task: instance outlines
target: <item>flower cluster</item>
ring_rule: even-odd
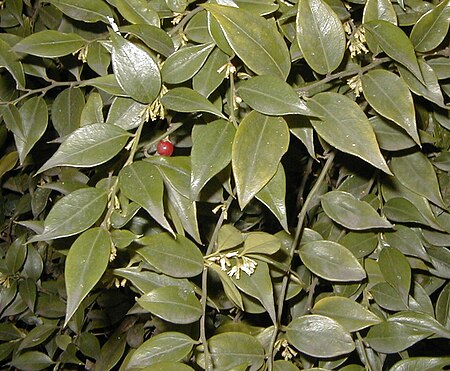
[[[344,23],[344,28],[345,32],[349,35],[347,45],[347,47],[350,51],[352,58],[362,53],[368,53],[368,50],[365,44],[366,40],[363,28],[354,28],[350,22]]]
[[[221,271],[226,271],[228,276],[233,277],[234,275],[236,279],[240,279],[241,271],[245,272],[249,277],[253,274],[255,270],[257,265],[256,261],[248,257],[239,255],[239,252],[235,251],[224,254],[220,254],[211,256],[207,258],[207,261],[220,265]]]

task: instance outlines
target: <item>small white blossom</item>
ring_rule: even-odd
[[[362,92],[362,84],[361,79],[359,75],[356,75],[346,81],[349,87],[353,90],[357,98],[358,97],[359,97]]]

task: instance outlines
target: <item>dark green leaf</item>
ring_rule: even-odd
[[[52,4],[59,9],[65,14],[74,19],[86,22],[96,22],[100,21],[109,24],[108,17],[112,17],[113,15],[110,8],[103,1],[99,0],[50,0],[51,4]]]
[[[58,166],[89,167],[101,164],[111,159],[125,146],[130,134],[121,128],[115,125],[105,124],[93,124],[77,129],[67,137],[56,152],[38,171],[38,174],[48,169]]]
[[[42,234],[32,237],[28,242],[44,241],[74,235],[87,229],[95,223],[103,213],[107,203],[107,196],[105,192],[99,189],[90,187],[77,190],[58,200],[47,216],[44,222],[44,230]]]
[[[127,94],[123,91],[116,78],[115,74],[107,74],[109,75],[102,76],[88,80],[86,80],[85,85],[93,86],[110,94],[120,96],[127,96]]]
[[[194,371],[194,369],[187,365],[183,363],[175,362],[159,362],[149,366],[146,367],[140,370],[144,371]]]
[[[296,21],[297,33],[297,40],[304,57],[309,66],[318,73],[323,75],[328,74],[335,70],[342,62],[346,48],[346,36],[340,19],[327,3],[321,0],[300,0],[298,3],[298,12]]]
[[[396,151],[409,148],[414,147],[416,144],[412,138],[398,125],[391,121],[380,116],[372,116],[369,120],[373,128],[376,135],[377,140],[381,149],[384,149],[390,151]]]
[[[413,256],[417,257],[425,261],[429,261],[428,255],[417,232],[413,229],[400,225],[396,225],[395,231],[389,232],[384,233],[383,237],[384,241],[388,243],[388,245],[397,249],[406,255]]]
[[[207,12],[204,10],[196,14],[190,19],[188,23],[184,29],[184,32],[188,39],[198,43],[208,43],[212,41],[212,39],[209,33],[208,28]]]
[[[67,136],[80,127],[81,117],[85,102],[85,98],[81,89],[77,88],[68,88],[59,93],[52,105],[51,115],[52,117],[52,124],[61,137]]]
[[[107,123],[116,125],[126,130],[130,130],[135,128],[142,124],[145,120],[146,105],[144,105],[129,98],[120,97],[116,97],[113,101],[109,110],[107,119]]]
[[[22,64],[19,60],[19,58],[16,54],[6,42],[0,39],[0,67],[6,68],[11,74],[14,78],[16,82],[16,89],[24,89],[25,85],[25,79],[24,70]]]
[[[419,331],[430,331],[439,337],[450,338],[450,330],[447,329],[429,314],[421,312],[406,311],[404,312],[400,312],[388,318],[388,321],[393,322],[400,323],[404,325],[408,326]]]
[[[450,283],[447,283],[441,292],[436,303],[436,319],[443,325],[447,328],[450,328]]]
[[[170,56],[174,51],[174,47],[172,39],[168,35],[165,31],[155,26],[150,25],[146,24],[135,24],[131,25],[127,25],[120,28],[121,31],[132,34],[140,39],[151,49],[161,54],[166,57]]]
[[[378,236],[376,233],[368,232],[349,232],[342,238],[338,242],[342,245],[349,249],[356,258],[362,258],[368,255],[374,251],[378,244]]]
[[[80,235],[70,248],[65,265],[65,280],[67,295],[67,306],[65,324],[66,325],[80,305],[83,300],[95,286],[102,276],[106,269],[108,264],[112,246],[109,234],[104,228],[92,228]]]
[[[355,349],[355,345],[350,334],[336,321],[328,317],[320,315],[306,315],[295,319],[288,325],[286,333],[288,341],[301,352],[314,357],[324,358],[328,358],[346,354],[351,352]]]
[[[399,361],[390,368],[389,371],[412,371],[417,370],[438,371],[442,371],[445,367],[450,365],[450,357],[412,357]]]
[[[46,369],[54,363],[49,356],[41,352],[37,351],[30,351],[21,354],[15,357],[10,363],[11,366],[15,367],[20,370],[24,370],[31,371]]]
[[[219,23],[224,33],[229,44],[233,50],[251,70],[260,75],[275,75],[285,80],[290,70],[290,61],[289,52],[285,43],[282,37],[278,32],[274,24],[261,17],[242,9],[214,4],[202,4],[202,6],[210,12]]]
[[[54,325],[49,325],[43,324],[32,329],[27,335],[20,343],[18,350],[21,350],[29,348],[34,347],[42,343],[49,338],[49,337],[58,327]]]
[[[99,123],[104,123],[103,111],[103,101],[101,95],[97,92],[91,92],[89,95],[85,105],[82,112],[80,119],[80,126],[85,126],[90,124]]]
[[[132,0],[120,1],[114,1],[114,5],[122,16],[129,22],[133,24],[144,25],[150,25],[155,27],[159,27],[160,21],[157,12],[144,0]]]
[[[281,241],[276,237],[270,234],[263,232],[250,232],[245,238],[243,249],[241,253],[242,255],[249,254],[266,254],[271,255],[276,253],[281,247]]]
[[[368,0],[364,8],[363,19],[363,24],[373,20],[382,20],[387,21],[397,26],[397,15],[395,10],[390,0]],[[365,34],[367,44],[370,50],[376,55],[382,51],[372,36],[368,33]]]
[[[379,256],[379,267],[385,280],[390,284],[399,292],[404,303],[408,304],[408,298],[411,282],[411,268],[405,256],[397,249],[389,247],[384,247]]]
[[[237,191],[239,202],[241,209],[245,207],[248,203],[269,181],[275,174],[282,156],[287,150],[289,142],[289,130],[285,121],[280,117],[265,116],[253,110],[243,119],[239,126],[234,139],[232,151],[232,167],[236,182]]]
[[[225,78],[226,74],[226,69],[221,67],[224,67],[228,61],[228,56],[218,48],[215,48],[210,54],[205,62],[199,71],[195,75],[192,80],[192,85],[194,90],[198,92],[205,97],[209,97],[210,94],[215,91],[218,86],[222,83]]]

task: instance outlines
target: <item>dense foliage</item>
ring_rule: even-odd
[[[1,179],[0,310],[0,361],[4,369],[189,370],[392,370],[441,370],[450,366],[450,176],[450,96],[449,1],[402,0],[210,0],[205,3],[186,0],[9,0],[0,2],[0,175]]]

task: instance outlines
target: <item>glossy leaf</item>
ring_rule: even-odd
[[[44,241],[74,235],[87,229],[95,223],[103,213],[107,203],[107,196],[105,192],[96,188],[89,187],[77,190],[58,200],[48,214],[44,222],[44,229],[42,234],[32,237],[28,242]]]
[[[307,268],[320,277],[332,281],[344,282],[351,281],[360,281],[366,277],[366,272],[352,253],[345,247],[335,242],[323,240],[305,243],[302,247],[299,252],[300,257]]]
[[[57,166],[89,167],[101,164],[111,159],[125,146],[130,134],[118,126],[105,124],[92,124],[78,129],[68,136],[60,146],[54,155],[39,169],[38,173]]]
[[[186,290],[178,287],[170,286],[157,288],[149,293],[137,299],[137,302],[145,309],[157,316],[167,321],[177,324],[188,324],[196,321],[202,316],[202,307],[200,302],[192,291]]]
[[[377,233],[373,232],[349,232],[342,238],[338,242],[342,245],[349,249],[356,258],[362,258],[368,255],[374,251],[378,244],[378,237]]]
[[[14,78],[16,82],[16,89],[23,89],[25,86],[25,76],[23,67],[17,55],[6,42],[0,39],[0,67],[6,68],[11,74]]]
[[[103,110],[103,101],[101,95],[97,92],[93,92],[89,94],[89,95],[80,117],[80,126],[85,126],[90,124],[99,123],[104,123]]]
[[[67,136],[80,127],[82,113],[85,103],[85,98],[83,92],[78,88],[68,88],[59,93],[53,102],[51,110],[52,124],[61,137]]]
[[[390,166],[395,176],[399,182],[412,191],[425,197],[432,202],[441,207],[446,208],[445,204],[442,198],[437,177],[432,164],[425,155],[418,151],[402,156],[396,156],[392,158]]]
[[[386,247],[380,252],[379,263],[379,267],[384,278],[391,285],[399,292],[404,303],[408,303],[408,298],[411,282],[411,268],[405,256],[395,248]]]
[[[41,57],[59,57],[76,52],[87,43],[81,36],[74,33],[64,33],[52,30],[45,30],[33,34],[23,39],[13,47],[13,50],[17,52],[25,53]]]
[[[123,91],[116,78],[115,74],[107,74],[109,75],[102,76],[95,78],[90,79],[86,81],[85,85],[93,86],[110,94],[120,96],[127,96],[127,94]]]
[[[18,350],[21,350],[33,347],[38,345],[45,341],[58,327],[54,325],[48,325],[44,324],[40,326],[33,328],[27,335],[20,343]]]
[[[114,74],[121,88],[134,99],[139,102],[148,104],[153,102],[159,95],[161,87],[161,77],[159,67],[149,52],[118,35],[112,32],[110,34],[112,42],[112,63]]]
[[[153,25],[147,24],[134,24],[132,25],[127,25],[120,28],[121,31],[132,34],[140,39],[151,49],[161,54],[166,57],[170,56],[174,51],[174,47],[172,39],[168,35],[164,30]]]
[[[445,367],[450,365],[450,357],[412,357],[399,361],[390,368],[389,371],[411,371],[415,370],[440,371],[446,368]]]
[[[390,151],[396,151],[409,148],[414,147],[416,144],[412,138],[398,125],[391,121],[380,116],[372,116],[369,120],[373,128],[376,135],[377,140],[381,149],[384,149]]]
[[[290,114],[294,114],[311,115],[311,111],[306,106],[304,102],[300,99],[298,95],[284,80],[272,75],[263,75],[254,77],[243,82],[239,86],[237,93],[250,107],[261,113],[268,115],[273,115],[278,116]]]
[[[306,315],[294,319],[287,327],[286,333],[289,343],[303,353],[314,357],[325,358],[335,357],[349,353],[355,349],[355,345],[350,334],[336,321],[328,317],[320,315]]]
[[[435,8],[424,14],[414,26],[411,32],[410,38],[416,50],[420,52],[429,52],[438,46],[445,38],[448,32],[450,22],[449,19],[449,1],[445,0],[438,4]]]
[[[215,45],[213,43],[209,43],[181,48],[167,58],[161,70],[163,81],[169,84],[176,84],[181,83],[190,79],[198,72],[205,62]]]
[[[450,329],[450,283],[447,283],[445,287],[444,287],[439,295],[438,299],[436,303],[436,319],[443,325],[448,329]]]
[[[184,333],[167,331],[156,335],[152,337],[137,348],[126,364],[125,370],[137,368],[141,368],[144,366],[148,366],[160,363],[161,362],[176,362],[181,360],[189,354],[193,346],[196,342]]]
[[[348,332],[354,332],[381,322],[382,320],[376,315],[357,302],[353,301],[352,299],[335,296],[331,296],[319,300],[312,309],[312,313],[329,317],[339,322]]]
[[[214,105],[203,96],[199,93],[189,88],[183,87],[172,89],[161,98],[161,102],[167,110],[168,109],[180,112],[207,112],[222,118],[226,118],[221,111],[217,109]]]
[[[164,192],[163,178],[155,166],[147,162],[139,161],[131,164],[123,168],[119,174],[119,187],[126,197],[142,206],[158,223],[173,234],[172,228],[165,217],[164,212],[163,196]]]
[[[399,312],[388,318],[388,321],[393,322],[400,323],[420,331],[430,331],[439,337],[450,338],[450,330],[447,329],[435,319],[434,319],[432,315],[417,311],[407,311],[403,312]]]
[[[193,89],[201,94],[207,98],[213,92],[218,88],[225,78],[226,74],[226,69],[222,68],[228,61],[228,56],[222,51],[218,48],[214,48],[211,52],[206,61],[201,68],[195,75],[192,80]]]
[[[393,228],[392,224],[388,222],[385,218],[380,216],[372,206],[366,202],[359,200],[349,193],[340,191],[331,191],[321,197],[321,203],[325,212],[331,219],[349,229],[356,230],[364,230],[378,228]]]
[[[210,12],[219,23],[229,44],[233,50],[249,68],[259,75],[274,75],[279,77],[284,80],[286,79],[290,69],[290,61],[289,52],[283,39],[273,24],[261,17],[253,14],[245,10],[232,7],[213,4],[202,4],[203,7]]]
[[[15,357],[10,363],[10,365],[18,369],[23,370],[28,370],[32,371],[45,369],[49,367],[54,363],[50,357],[46,354],[38,351],[29,351],[21,354]]]
[[[328,74],[335,70],[342,62],[346,48],[346,36],[340,19],[328,4],[321,0],[299,0],[298,5],[298,12],[296,20],[297,40],[304,57],[309,66],[318,73],[323,75]]]
[[[181,235],[177,235],[176,239],[165,233],[160,233],[145,238],[141,243],[145,243],[144,247],[138,249],[138,253],[153,266],[163,273],[175,277],[191,277],[196,276],[202,272],[203,268],[203,257],[200,251],[195,244],[185,237]]]
[[[415,117],[414,103],[411,94],[407,85],[403,80],[393,73],[385,70],[373,70],[363,75],[361,80],[363,92],[366,99],[373,108],[381,115],[391,120],[404,129],[414,140],[418,144],[420,144]]]
[[[204,10],[196,14],[190,19],[188,23],[184,29],[184,33],[185,33],[188,39],[198,43],[208,43],[212,41],[212,39],[209,33],[208,28],[207,12]]]
[[[395,9],[392,4],[390,0],[368,0],[364,8],[363,19],[363,24],[373,20],[383,20],[391,23],[397,26],[397,15]],[[365,34],[367,44],[370,50],[376,55],[382,51],[372,36],[368,33]]]
[[[196,199],[201,190],[211,178],[225,168],[231,162],[231,150],[233,141],[236,131],[235,127],[229,122],[224,120],[218,120],[199,128],[193,140],[193,144],[191,154],[192,170],[190,182],[190,187],[191,191],[190,196],[192,200]]]
[[[242,210],[248,203],[269,181],[275,174],[282,156],[287,150],[289,142],[289,130],[285,121],[280,117],[275,117],[265,116],[255,111],[251,111],[241,122],[235,136],[232,149],[232,167],[236,182],[237,192],[239,203]]]
[[[109,24],[107,17],[112,17],[113,15],[109,7],[105,3],[100,0],[50,0],[50,3],[59,9],[65,14],[74,19],[86,22],[96,22],[101,21],[105,23]]]
[[[379,149],[374,132],[367,118],[362,110],[355,102],[340,94],[328,92],[326,93],[319,93],[307,102],[308,107],[320,118],[320,121],[312,119],[311,123],[318,134],[320,136],[331,145],[342,151],[356,156],[389,174],[391,173]]]
[[[144,0],[118,0],[114,1],[114,5],[122,16],[129,22],[133,24],[144,25],[149,25],[159,27],[160,21],[157,12]]]
[[[402,252],[403,254],[417,257],[425,261],[429,261],[428,255],[425,249],[419,236],[415,230],[402,225],[396,225],[395,230],[391,232],[383,234],[383,238],[390,246],[395,248]]]
[[[268,207],[269,209],[276,217],[285,231],[289,231],[287,219],[287,211],[285,202],[286,196],[286,179],[284,169],[281,163],[278,168],[275,174],[263,188],[256,194],[256,198]]]
[[[407,35],[397,26],[389,22],[382,20],[374,20],[364,24],[365,30],[370,33],[377,43],[386,54],[394,60],[402,64],[416,76],[421,81],[423,81],[422,75],[418,64],[413,45]]]
[[[142,124],[145,120],[145,112],[146,106],[129,98],[120,97],[116,97],[113,101],[109,110],[107,119],[107,123],[116,125],[127,131],[135,128]]]

